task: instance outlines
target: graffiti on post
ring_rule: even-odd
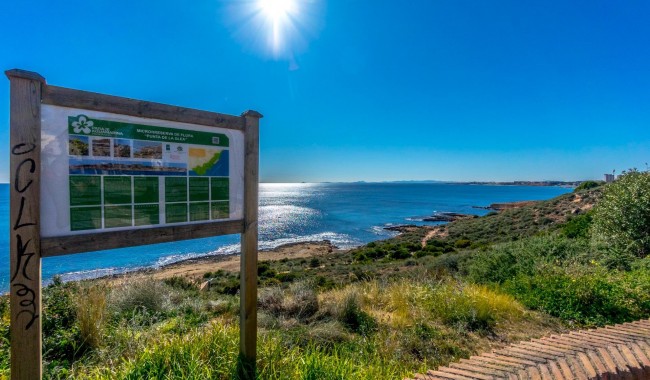
[[[32,219],[35,215],[26,215],[25,210],[29,208],[28,199],[24,194],[31,189],[37,175],[36,170],[36,161],[29,155],[38,148],[33,144],[20,143],[12,147],[11,154],[21,160],[15,170],[13,192],[20,197],[20,205],[13,224],[12,234],[15,234],[16,247],[14,265],[11,275],[11,290],[20,300],[19,304],[20,308],[15,318],[28,318],[25,325],[25,330],[32,328],[39,315],[36,293],[28,284],[32,280],[28,270],[31,260],[36,254],[35,248],[31,238],[23,239],[23,233],[26,228],[38,224]]]

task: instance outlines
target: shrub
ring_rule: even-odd
[[[9,296],[0,296],[0,378],[9,378],[10,359],[10,355],[9,351],[10,345],[9,300]]]
[[[317,276],[314,281],[314,285],[319,288],[322,289],[330,289],[334,288],[335,284],[333,280],[329,278],[322,276]]]
[[[270,278],[275,277],[276,273],[271,267],[270,263],[266,261],[260,261],[262,262],[258,262],[257,271],[258,277],[261,278]]]
[[[567,237],[572,239],[577,238],[585,238],[589,236],[589,230],[590,230],[593,218],[591,211],[584,214],[574,217],[570,219],[563,225],[562,225],[560,230],[563,235]]]
[[[389,256],[392,259],[398,260],[403,259],[410,258],[411,254],[407,248],[403,247],[399,247],[393,250],[392,250]]]
[[[504,289],[530,308],[542,310],[561,319],[589,326],[620,323],[642,318],[647,318],[650,313],[650,271],[643,269],[627,273],[622,272],[618,273],[599,268],[586,272],[584,268],[578,273],[572,273],[562,268],[546,269],[539,273],[531,275],[520,275],[504,283]]]
[[[177,276],[173,276],[162,281],[167,285],[173,288],[181,290],[197,290],[197,285],[193,282],[185,277]],[[205,276],[204,274],[204,278],[206,278]]]
[[[363,335],[369,335],[377,329],[377,322],[369,314],[362,310],[360,303],[360,297],[358,293],[354,292],[349,292],[344,298],[338,314],[338,318],[341,323],[351,331]]]
[[[574,190],[574,192],[578,192],[580,191],[592,189],[598,187],[602,185],[602,182],[590,180],[586,180],[588,181],[584,181],[577,186]]]
[[[155,314],[164,312],[167,309],[165,304],[169,296],[169,290],[163,283],[152,278],[146,278],[142,279],[137,279],[114,288],[109,297],[109,305],[112,310],[119,314],[123,313],[144,312],[150,314]]]
[[[471,241],[467,239],[459,239],[454,243],[455,247],[461,249],[469,247],[471,245]]]
[[[607,246],[616,252],[628,252],[638,257],[644,257],[650,253],[650,172],[640,172],[636,170],[632,170],[623,174],[617,181],[606,186],[604,192],[602,200],[594,208],[592,231],[593,237],[596,244]]]
[[[283,306],[286,315],[300,319],[304,319],[313,316],[318,311],[319,307],[317,294],[312,284],[305,282],[297,282],[290,285],[288,292],[289,296],[284,299]]]
[[[305,319],[311,317],[319,310],[319,306],[317,294],[312,284],[305,282],[297,282],[290,285],[288,289],[284,290],[279,287],[272,287],[263,289],[258,299],[258,306],[272,315],[276,317],[285,317],[301,319]]]
[[[257,302],[260,309],[267,311],[271,314],[275,316],[280,316],[283,312],[283,306],[284,294],[283,290],[279,287],[268,287],[262,289],[258,297],[258,301]]]
[[[486,250],[478,252],[470,258],[467,264],[467,271],[470,279],[478,283],[501,283],[520,274],[530,275],[546,265],[570,265],[574,263],[587,263],[594,259],[587,241],[583,239],[569,239],[565,237],[556,235],[542,235],[514,242],[500,244],[492,246]]]
[[[64,283],[56,276],[52,283],[45,288],[43,294],[43,323],[42,321],[44,359],[48,368],[52,368],[61,366],[68,367],[70,363],[81,356],[89,347],[84,341],[77,322],[77,310],[76,301],[78,289],[78,284],[73,282]]]
[[[319,259],[315,257],[310,260],[309,265],[312,268],[316,268],[320,267],[321,264]]]
[[[454,326],[461,326],[466,329],[472,331],[480,330],[489,331],[493,329],[498,321],[519,319],[523,314],[523,308],[512,296],[496,292],[484,286],[469,284],[465,285],[448,282],[438,285],[432,285],[426,305],[432,310],[432,314],[442,320],[443,323]]]
[[[468,253],[450,253],[441,255],[435,258],[428,267],[428,269],[434,272],[453,273],[461,271],[466,264],[464,264],[468,257]]]
[[[425,250],[418,250],[413,253],[413,256],[416,258],[421,258],[427,256],[433,255],[434,254],[430,252]]]
[[[291,282],[295,280],[296,278],[296,274],[291,272],[284,272],[282,273],[277,273],[275,277],[281,282]]]

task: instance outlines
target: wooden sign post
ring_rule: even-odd
[[[10,161],[11,175],[10,198],[10,245],[11,379],[42,379],[42,348],[41,257],[53,256],[230,234],[241,234],[240,378],[255,378],[257,331],[258,184],[259,178],[259,119],[263,116],[255,111],[247,111],[239,117],[46,85],[45,78],[35,73],[16,69],[5,72],[10,81]]]

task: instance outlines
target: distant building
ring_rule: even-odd
[[[605,181],[606,183],[610,183],[615,181],[615,175],[613,174],[604,174]]]

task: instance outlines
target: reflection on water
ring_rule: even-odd
[[[425,224],[421,219],[434,213],[447,211],[481,215],[488,212],[471,206],[483,206],[499,202],[546,199],[571,191],[572,189],[553,187],[497,186],[476,186],[434,183],[325,183],[321,184],[260,184],[259,231],[260,249],[270,249],[284,244],[308,241],[329,240],[339,248],[348,248],[395,235],[383,228],[388,225],[405,224]],[[239,235],[218,237],[66,256],[45,259],[43,265],[43,277],[46,281],[56,274],[65,274],[66,279],[89,278],[147,267],[156,267],[195,257],[233,253],[239,251]],[[0,234],[0,241],[0,278],[0,290],[6,290],[8,281],[8,234]],[[0,230],[8,231],[8,185],[0,185]]]

